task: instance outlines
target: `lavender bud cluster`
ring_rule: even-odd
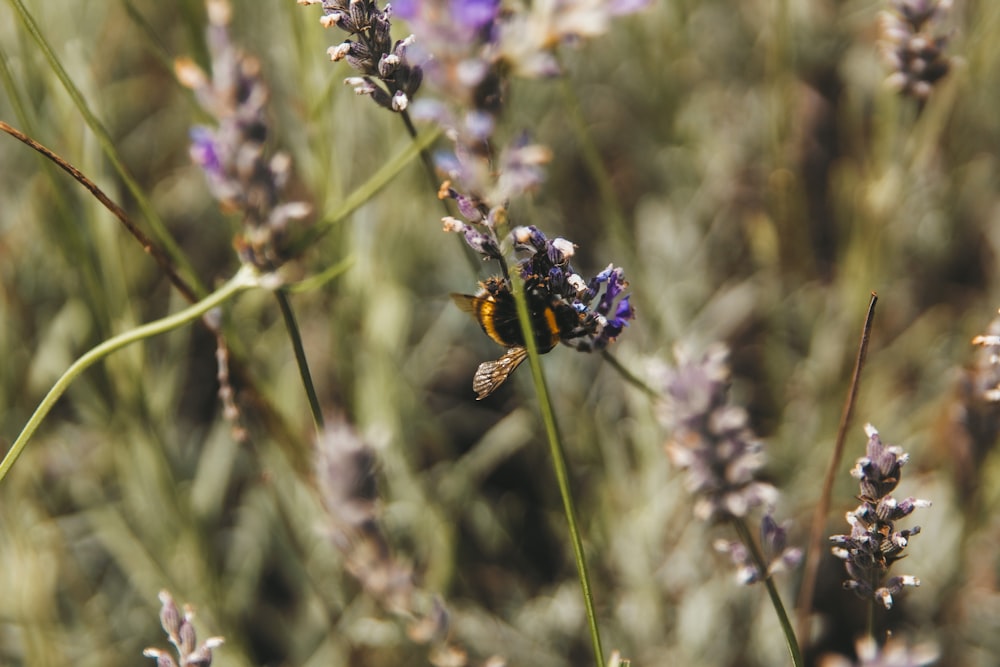
[[[377,491],[375,481],[375,451],[342,419],[334,419],[324,430],[317,443],[315,467],[319,491],[329,518],[329,533],[332,541],[345,557],[345,567],[364,587],[367,591],[392,611],[410,610],[414,591],[413,575],[409,567],[395,559],[377,521]]]
[[[423,70],[410,62],[406,52],[414,40],[412,36],[393,42],[391,36],[392,7],[388,4],[381,10],[374,0],[297,0],[300,5],[320,5],[323,12],[320,22],[325,28],[336,27],[351,36],[339,45],[330,47],[327,52],[333,62],[345,61],[362,75],[345,79],[346,84],[352,86],[357,94],[369,96],[379,106],[395,112],[405,111],[422,83]]]
[[[909,515],[917,508],[930,506],[930,502],[913,498],[898,501],[891,494],[900,481],[901,469],[910,458],[900,447],[883,445],[877,430],[870,423],[864,428],[868,438],[866,456],[858,459],[850,474],[860,480],[859,506],[845,516],[852,529],[850,534],[831,536],[833,554],[845,561],[845,567],[850,578],[844,582],[844,588],[855,591],[862,599],[874,599],[888,609],[893,605],[893,596],[901,592],[905,586],[919,586],[919,579],[910,575],[899,575],[886,578],[892,564],[904,557],[903,552],[912,537],[920,532],[920,527],[896,530],[895,522]]]
[[[378,522],[378,499],[375,476],[376,457],[373,449],[342,417],[329,420],[318,440],[315,455],[315,469],[317,486],[329,520],[329,535],[334,545],[343,555],[347,571],[358,580],[364,589],[388,611],[408,620],[407,634],[413,642],[431,645],[429,660],[436,667],[464,667],[467,663],[466,651],[448,640],[450,621],[447,609],[439,598],[428,594],[417,587],[411,568],[394,554]]]
[[[666,446],[666,452],[671,462],[686,473],[686,487],[696,498],[695,515],[702,520],[742,518],[755,506],[773,506],[779,493],[772,485],[754,478],[764,462],[762,444],[749,427],[747,411],[729,402],[730,371],[727,363],[728,349],[720,344],[711,347],[699,358],[692,358],[685,350],[676,350],[677,366],[664,369],[656,385],[662,387],[665,400],[661,407],[660,420],[672,435]]]
[[[209,638],[199,645],[193,623],[194,614],[191,608],[186,605],[182,614],[168,591],[163,590],[158,594],[161,604],[160,617],[161,625],[175,649],[178,658],[176,662],[169,652],[154,648],[146,648],[143,652],[143,656],[155,658],[158,667],[210,667],[212,660],[212,650],[223,644],[224,640],[220,637]]]
[[[937,34],[938,25],[952,6],[952,0],[891,0],[889,9],[881,11],[878,18],[880,36],[878,46],[883,59],[892,72],[887,80],[887,84],[902,94],[923,100],[929,97],[935,84],[947,74],[951,67],[950,59],[943,53],[948,41],[946,36]]]
[[[304,219],[312,210],[305,202],[283,202],[283,193],[291,174],[291,157],[280,152],[269,155],[266,144],[270,133],[267,115],[268,89],[263,80],[260,61],[236,48],[229,39],[228,30],[232,10],[226,0],[208,0],[209,29],[208,43],[211,60],[211,77],[189,59],[179,59],[174,66],[182,84],[194,90],[197,100],[219,123],[216,127],[196,127],[192,129],[190,153],[194,162],[204,170],[210,190],[226,212],[240,212],[243,216],[241,234],[233,241],[242,261],[264,271],[273,271],[285,261],[280,247],[290,222]]]

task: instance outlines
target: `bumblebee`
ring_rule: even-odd
[[[480,291],[475,295],[453,293],[451,297],[458,307],[471,315],[490,338],[508,349],[500,359],[481,363],[474,376],[473,387],[480,401],[495,391],[524,360],[527,355],[524,337],[518,317],[515,300],[507,281],[499,277],[492,277],[480,283]],[[532,277],[525,281],[525,290],[531,321],[531,326],[539,352],[548,353],[561,341],[579,335],[580,316],[572,306],[551,293],[542,278]]]

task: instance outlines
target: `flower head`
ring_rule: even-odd
[[[338,45],[330,47],[327,52],[332,61],[345,61],[362,75],[345,79],[346,84],[352,86],[357,94],[369,96],[379,106],[395,112],[405,112],[423,80],[423,70],[411,61],[408,51],[413,42],[412,36],[393,42],[391,36],[392,8],[387,4],[380,10],[375,0],[297,0],[302,5],[320,4],[323,12],[320,21],[324,28],[336,27],[349,35],[348,39]]]
[[[157,658],[157,667],[210,667],[212,660],[212,650],[223,644],[224,640],[220,637],[211,637],[199,645],[193,624],[194,614],[190,607],[185,606],[183,616],[168,591],[162,590],[159,594],[161,605],[160,615],[161,625],[178,656],[176,663],[169,652],[154,648],[146,648],[142,653],[147,657]]]
[[[846,518],[851,527],[851,534],[831,536],[833,554],[844,561],[849,578],[843,587],[855,591],[861,598],[878,600],[887,610],[893,603],[893,597],[907,586],[919,586],[919,578],[907,575],[886,578],[890,565],[904,557],[902,553],[912,537],[920,532],[919,526],[910,529],[896,530],[895,522],[907,516],[917,508],[929,506],[931,502],[910,498],[900,501],[889,495],[899,483],[901,469],[908,460],[908,456],[900,447],[883,445],[877,430],[870,423],[865,430],[869,438],[865,457],[859,458],[851,473],[859,480],[861,505],[847,514]]]
[[[570,308],[577,316],[573,326],[560,331],[562,342],[581,351],[603,350],[619,336],[636,314],[624,292],[628,286],[622,269],[611,264],[588,282],[574,270],[568,261],[575,251],[575,245],[563,238],[549,239],[535,226],[515,228],[512,233],[516,248],[529,254],[516,265],[528,292],[540,291],[557,305]]]
[[[880,12],[878,20],[880,32],[879,49],[883,59],[892,72],[886,83],[903,94],[923,100],[929,96],[935,84],[947,74],[951,65],[950,60],[943,52],[947,42],[947,37],[936,34],[937,26],[951,7],[951,0],[891,0],[890,9]]]
[[[636,316],[625,290],[628,286],[622,269],[611,265],[588,281],[575,271],[569,261],[575,250],[575,245],[563,238],[548,239],[536,226],[516,227],[511,233],[516,249],[527,254],[517,264],[515,268],[523,282],[533,320],[538,320],[540,351],[547,352],[558,342],[585,352],[604,349],[617,338]],[[468,245],[488,259],[501,259],[500,246],[495,237],[495,218],[499,210],[488,211],[483,223],[477,225],[464,223],[454,218],[444,218],[445,230],[462,233]],[[509,297],[511,288],[505,279],[494,278],[487,282],[491,287],[489,296],[493,301],[503,300],[513,306],[513,300]],[[509,347],[521,344],[517,339]]]
[[[210,24],[208,38],[212,65],[211,78],[189,59],[179,59],[175,65],[179,81],[194,90],[198,103],[219,122],[215,127],[196,127],[191,130],[190,156],[203,169],[211,192],[226,212],[240,212],[243,216],[241,233],[234,242],[242,260],[264,270],[273,270],[283,262],[281,243],[290,222],[304,219],[311,211],[305,202],[284,202],[282,196],[291,173],[291,159],[284,153],[267,154],[266,142],[270,133],[266,107],[269,95],[258,60],[235,47],[229,40],[228,29],[230,10],[226,0],[210,0],[208,13]]]
[[[715,345],[697,359],[680,349],[676,351],[677,366],[663,370],[659,383],[666,398],[660,414],[661,421],[672,434],[665,448],[672,463],[685,471],[688,490],[696,496],[695,515],[704,520],[746,516],[753,507],[773,505],[777,499],[777,490],[770,484],[754,479],[763,464],[762,444],[749,428],[746,411],[730,403],[728,393],[730,378],[727,362],[728,350],[724,345]]]

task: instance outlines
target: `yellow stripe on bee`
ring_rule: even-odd
[[[504,340],[495,327],[495,322],[496,302],[491,298],[478,299],[475,304],[477,315],[477,320],[487,335],[498,344],[506,346],[510,345],[509,341]]]
[[[546,308],[544,312],[545,319],[548,326],[548,329],[553,338],[558,336],[560,331],[559,326],[556,320],[555,311],[551,308]]]

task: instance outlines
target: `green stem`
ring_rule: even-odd
[[[776,612],[785,637],[787,645],[794,667],[803,667],[804,663],[800,648],[791,622],[775,586],[773,578],[768,572],[768,566],[758,545],[751,535],[746,523],[742,518],[732,517],[732,523],[740,539],[747,548],[756,566],[762,575],[764,583],[773,606]]]
[[[324,418],[311,376],[299,328],[286,291],[278,288],[274,293],[279,305],[293,348],[302,383],[307,395],[315,426],[318,431],[322,431],[324,424]]]
[[[316,274],[302,280],[296,283],[286,285],[283,289],[289,293],[295,294],[307,292],[319,288],[326,283],[340,276],[353,266],[355,260],[352,256],[348,256],[339,262]]]
[[[441,134],[441,130],[432,130],[413,140],[398,154],[387,160],[379,170],[341,202],[338,208],[326,215],[291,244],[288,255],[295,256],[305,251],[330,229],[370,200],[377,192],[390,183],[425,148],[435,141]]]
[[[662,397],[661,393],[647,384],[634,373],[623,365],[612,355],[606,349],[602,353],[603,359],[608,362],[621,377],[627,382],[642,391],[654,400]]]
[[[223,286],[200,301],[177,313],[125,332],[103,342],[86,353],[74,362],[47,393],[0,463],[0,482],[4,479],[30,439],[57,401],[79,375],[97,362],[114,352],[128,345],[178,328],[197,319],[243,290],[258,285],[258,273],[250,267],[244,267]]]
[[[526,345],[533,380],[538,396],[539,409],[545,426],[554,468],[566,516],[585,605],[589,628],[597,667],[604,667],[604,657],[582,541],[577,523],[575,507],[569,481],[566,462],[556,420],[541,365],[540,357],[532,328],[529,310],[524,292],[524,284],[515,270],[511,275],[511,279],[519,320]]]

